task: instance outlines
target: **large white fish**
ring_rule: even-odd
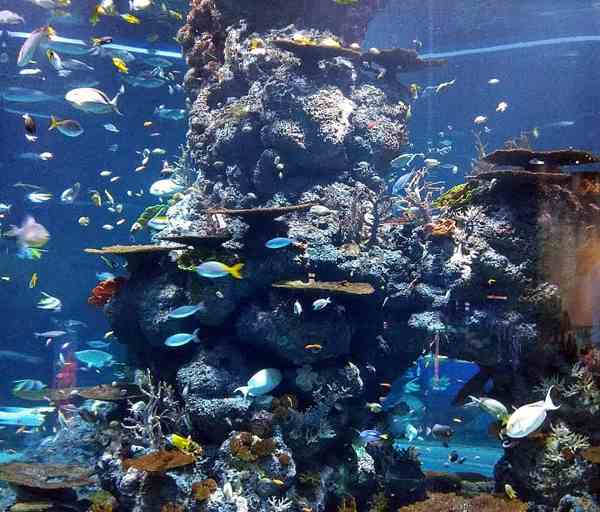
[[[557,406],[552,402],[551,393],[553,386],[551,386],[548,391],[545,400],[525,405],[520,407],[511,414],[507,422],[506,431],[507,436],[514,438],[524,438],[538,429],[544,423],[548,411],[557,409],[561,406]]]
[[[35,407],[31,408],[15,407],[0,407],[0,425],[26,426],[31,427],[40,427],[44,422],[47,414],[55,411],[55,407]]]
[[[17,60],[17,64],[19,67],[23,67],[30,63],[41,43],[48,40],[50,38],[55,35],[55,31],[49,26],[45,26],[32,31],[23,44],[19,52]]]
[[[241,392],[245,398],[248,396],[255,397],[264,395],[270,392],[280,384],[282,380],[282,374],[280,370],[272,368],[268,368],[259,371],[250,378],[246,386],[237,388],[234,392]]]
[[[21,87],[8,87],[0,90],[0,96],[6,101],[26,103],[43,102],[56,100],[57,98],[39,90]]]
[[[74,107],[87,113],[100,114],[105,114],[115,112],[122,115],[118,108],[117,103],[118,99],[124,92],[124,88],[123,85],[113,99],[109,99],[105,93],[97,89],[91,88],[79,88],[71,90],[65,95],[65,99]]]
[[[149,190],[150,194],[161,198],[164,197],[170,197],[179,192],[181,192],[186,188],[181,185],[170,179],[164,179],[156,181],[152,184]]]
[[[15,25],[24,23],[24,18],[21,16],[11,11],[7,10],[2,10],[0,13],[0,25]]]

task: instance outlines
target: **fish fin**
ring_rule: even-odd
[[[119,90],[112,100],[110,100],[110,104],[111,104],[115,112],[119,115],[124,115],[119,111],[118,107],[117,103],[120,96],[125,93],[125,88],[123,84],[122,84]]]
[[[560,408],[560,405],[555,405],[552,400],[551,393],[552,390],[554,386],[551,386],[548,390],[544,403],[544,408],[547,410],[555,410]]]
[[[56,117],[52,115],[51,114],[50,125],[48,129],[49,131],[54,129],[58,127],[58,121]]]
[[[57,72],[57,73],[59,77],[65,78],[71,75],[71,70],[62,69]]]
[[[463,407],[476,407],[479,405],[480,401],[479,399],[471,395],[468,396],[468,397],[471,401],[472,402],[465,403]]]
[[[241,263],[237,263],[229,268],[229,272],[231,276],[237,279],[242,279],[241,271],[245,264]]]
[[[249,391],[249,387],[247,386],[241,386],[243,387],[239,387],[234,390],[234,393],[241,392],[245,400],[247,398]]]
[[[198,328],[193,331],[193,340],[191,340],[195,343],[200,343],[200,339],[198,336],[199,331],[200,333],[200,329]]]

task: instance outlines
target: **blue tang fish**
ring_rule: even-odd
[[[375,429],[370,429],[359,432],[359,436],[360,442],[364,445],[379,443],[384,440],[388,440],[388,435],[380,432]]]
[[[186,333],[178,333],[170,336],[164,341],[165,346],[172,347],[179,347],[187,344],[192,341],[195,343],[199,343],[200,341],[197,335],[199,331],[197,328],[192,334]]]
[[[75,357],[81,362],[87,365],[88,368],[96,368],[100,369],[106,366],[110,366],[113,361],[113,356],[109,353],[99,350],[92,349],[88,350],[78,351],[74,353]]]
[[[18,380],[14,381],[15,386],[13,388],[13,392],[24,391],[39,391],[47,387],[45,384],[38,380],[25,379],[23,380]]]
[[[294,240],[289,238],[281,237],[277,237],[267,241],[265,244],[266,247],[270,249],[277,249],[284,248],[296,242]]]
[[[186,318],[195,314],[200,311],[204,311],[206,309],[204,303],[200,303],[196,305],[192,305],[182,306],[177,308],[171,311],[167,314],[167,318],[176,319],[181,319]]]
[[[111,343],[100,340],[91,340],[93,341],[88,341],[86,344],[91,347],[91,348],[100,350],[108,348],[110,344]]]

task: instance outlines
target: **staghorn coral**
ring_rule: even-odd
[[[566,397],[577,397],[581,405],[585,408],[592,414],[596,414],[600,409],[600,390],[597,385],[593,376],[582,363],[578,362],[572,367],[571,376],[574,382],[568,386],[564,393]]]
[[[276,497],[270,497],[267,501],[269,505],[269,510],[272,512],[284,512],[288,510],[292,507],[293,503],[289,498],[285,497],[278,498]]]
[[[426,180],[429,169],[426,167],[422,167],[414,172],[413,176],[405,187],[405,195],[395,200],[395,206],[401,210],[405,216],[411,219],[416,220],[425,224],[431,224],[433,221],[433,209],[442,207],[434,204],[434,197],[441,192],[441,187],[440,183],[430,182]]]
[[[553,386],[559,393],[563,394],[566,392],[566,388],[565,379],[558,375],[551,375],[551,376],[543,378],[541,382],[537,385],[533,387],[532,391],[536,394],[545,397],[548,391]]]
[[[134,403],[129,402],[129,408],[130,416],[124,419],[122,426],[128,434],[136,443],[141,443],[154,449],[163,448],[165,440],[165,434],[179,431],[190,423],[184,410],[175,396],[175,392],[172,386],[162,381],[156,385],[149,370],[144,374],[140,374],[138,383],[141,394],[145,396],[146,402],[142,401]]]

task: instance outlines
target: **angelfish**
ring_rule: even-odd
[[[551,393],[553,386],[548,389],[545,400],[532,403],[520,407],[511,414],[506,425],[506,436],[513,438],[523,438],[534,432],[544,423],[548,411],[558,409],[560,406],[555,405],[552,401]]]

